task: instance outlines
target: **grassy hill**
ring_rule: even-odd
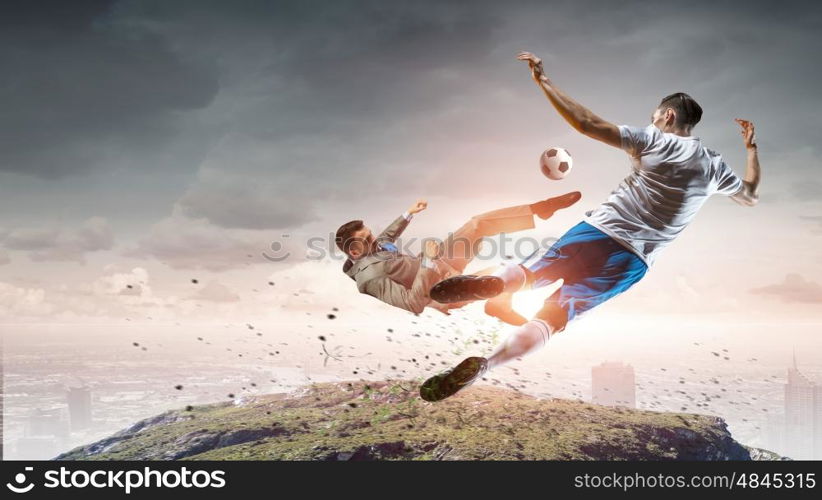
[[[167,412],[140,422],[101,441],[69,451],[56,459],[77,460],[417,460],[741,460],[782,458],[770,452],[745,447],[732,438],[723,419],[710,416],[613,408],[566,400],[541,400],[509,390],[484,386],[473,387],[448,400],[434,404],[423,402],[417,395],[415,383],[410,381],[315,384],[293,393],[260,396]]]

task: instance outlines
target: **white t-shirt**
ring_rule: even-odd
[[[713,194],[733,195],[743,188],[742,181],[717,153],[703,146],[698,137],[685,137],[663,132],[651,124],[644,128],[620,125],[621,147],[631,156],[632,171],[599,207],[586,213],[585,221],[604,232],[636,253],[650,266],[659,252],[679,234],[692,220],[707,198]]]

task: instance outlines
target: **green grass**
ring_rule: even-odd
[[[195,407],[192,411],[178,410],[166,415],[175,421],[152,426],[122,439],[105,452],[89,455],[84,446],[59,457],[65,459],[122,460],[167,459],[180,453],[185,460],[305,460],[346,459],[429,460],[443,459],[494,460],[548,459],[563,460],[656,460],[746,458],[747,450],[731,438],[721,420],[710,416],[622,409],[564,400],[540,400],[508,390],[484,386],[470,388],[452,398],[432,405],[417,398],[417,382],[403,381],[315,384],[293,394],[254,397],[239,404],[227,403]],[[207,443],[197,448],[198,439]]]

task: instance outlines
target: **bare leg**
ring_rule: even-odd
[[[552,333],[551,328],[548,324],[540,320],[534,319],[519,327],[510,334],[501,345],[500,344],[488,359],[488,368],[491,369],[514,359],[530,353],[545,346]]]
[[[526,323],[527,319],[515,311],[512,306],[512,295],[509,293],[504,293],[496,297],[487,301],[484,308],[484,312],[488,315],[496,318],[506,323],[516,326],[520,326]]]
[[[448,237],[443,244],[444,254],[440,257],[461,273],[470,261],[474,258],[483,238],[497,235],[501,233],[509,233],[534,228],[534,215],[546,220],[557,210],[569,207],[581,199],[580,192],[572,192],[529,205],[522,205],[500,209],[474,216],[464,225]]]
[[[545,346],[550,338],[555,334],[563,330],[567,321],[567,316],[564,310],[551,301],[537,313],[536,317],[514,330],[492,354],[488,359],[488,370],[535,351]]]
[[[488,369],[529,353],[544,346],[553,334],[562,330],[567,320],[567,316],[562,308],[549,299],[544,308],[538,313],[536,318],[517,328],[495,351],[490,358],[474,357],[467,358],[453,368],[429,378],[420,387],[420,396],[427,401],[439,401],[455,394],[483,376]]]
[[[472,217],[469,221],[448,237],[442,245],[443,251],[442,259],[461,273],[480,249],[483,238],[494,236],[501,233],[509,233],[534,228],[534,215],[529,205],[522,205],[493,211]]]
[[[497,318],[504,322],[517,326],[523,325],[527,322],[526,318],[515,311],[512,306],[512,297],[514,293],[524,289],[530,288],[533,282],[533,276],[527,269],[517,264],[505,264],[498,269],[493,275],[502,279],[505,284],[503,289],[503,293],[487,301],[484,309],[486,314]]]

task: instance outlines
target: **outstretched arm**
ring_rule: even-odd
[[[377,238],[378,241],[383,241],[394,242],[402,233],[405,230],[413,215],[427,209],[427,200],[420,198],[412,205],[399,217],[382,232]]]
[[[564,92],[555,86],[545,74],[540,58],[529,52],[521,52],[517,57],[521,60],[528,62],[532,73],[532,77],[562,117],[576,130],[585,135],[617,148],[621,148],[621,137],[617,126],[599,117],[590,110],[570,97]]]
[[[756,205],[759,199],[758,190],[761,178],[761,172],[755,140],[755,135],[754,124],[748,120],[734,119],[741,126],[741,132],[747,153],[747,160],[746,171],[743,183],[743,187],[738,193],[731,196],[734,201],[746,206],[752,206]]]

